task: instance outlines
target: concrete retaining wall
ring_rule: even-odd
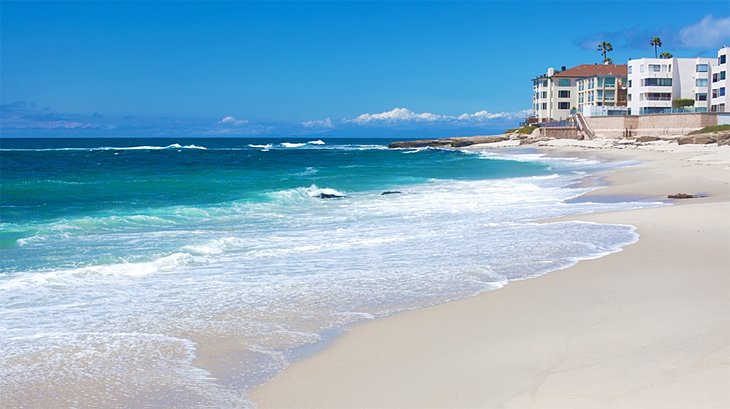
[[[714,113],[688,113],[684,114],[666,114],[631,116],[585,117],[589,126],[598,137],[613,138],[644,136],[670,136],[683,135],[707,126],[713,126],[718,124],[718,115]]]
[[[540,136],[541,136],[559,139],[581,139],[581,134],[580,136],[579,130],[574,127],[548,127],[544,128],[540,128]]]

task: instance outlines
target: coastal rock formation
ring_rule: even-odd
[[[654,136],[640,136],[636,138],[636,142],[642,143],[649,142],[657,141],[662,140],[662,138]]]
[[[320,193],[318,196],[319,198],[324,199],[340,198],[344,198],[346,196],[342,195],[326,193]]]
[[[392,149],[395,148],[409,148],[432,147],[463,147],[477,144],[501,142],[510,139],[506,136],[503,135],[499,136],[485,136],[459,137],[436,139],[415,140],[409,141],[400,141],[391,143],[387,146]]]
[[[387,195],[398,194],[402,194],[402,192],[398,191],[385,191],[380,194],[382,195]]]
[[[696,135],[690,135],[678,138],[678,145],[691,144],[709,144],[717,142],[717,138],[710,134],[700,134]]]
[[[672,194],[668,195],[668,198],[673,199],[687,199],[700,197],[697,195],[695,195],[683,193],[678,193],[676,194]]]

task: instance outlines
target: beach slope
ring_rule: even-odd
[[[592,195],[639,195],[656,198],[679,192],[704,192],[708,197],[675,202],[673,206],[574,217],[589,222],[631,224],[637,226],[641,239],[620,252],[598,259],[582,261],[571,268],[520,282],[469,299],[405,313],[355,326],[321,353],[295,363],[276,378],[252,391],[251,397],[260,408],[726,408],[730,407],[730,260],[730,174],[727,163],[695,160],[696,153],[637,151],[599,152],[606,157],[644,160],[641,165],[606,176],[612,186],[596,191]],[[556,154],[566,154],[567,147]]]

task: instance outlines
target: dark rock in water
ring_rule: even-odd
[[[402,192],[398,191],[385,191],[381,193],[381,195],[385,195],[398,194],[402,194]]]
[[[687,199],[700,197],[697,195],[695,195],[683,193],[676,193],[678,194],[674,194],[668,195],[668,198],[673,199]]]
[[[501,135],[499,136],[483,136],[461,137],[457,137],[441,139],[417,140],[394,142],[388,145],[389,148],[408,148],[431,147],[452,147],[456,148],[460,147],[464,147],[476,144],[501,142],[509,139],[507,136]]]
[[[317,196],[322,199],[340,198],[344,198],[346,196],[342,195],[332,194],[325,193],[321,193]]]

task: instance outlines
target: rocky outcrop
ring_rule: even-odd
[[[695,135],[691,135],[680,137],[677,141],[679,145],[690,144],[709,144],[717,142],[717,138],[711,134],[699,134]]]
[[[468,146],[477,144],[501,142],[509,139],[508,136],[485,136],[459,137],[435,139],[404,141],[393,142],[388,145],[389,148],[409,148],[432,147],[453,147],[455,148]]]
[[[342,195],[334,194],[324,193],[320,193],[318,196],[319,198],[324,199],[343,198],[346,196]]]
[[[398,191],[385,191],[380,194],[382,195],[387,195],[398,194],[402,194],[402,192]]]
[[[662,140],[662,138],[654,136],[640,136],[636,138],[636,142],[643,143],[648,142],[652,142]]]
[[[670,199],[687,199],[700,197],[697,195],[682,193],[677,193],[675,194],[671,194],[667,196]]]

